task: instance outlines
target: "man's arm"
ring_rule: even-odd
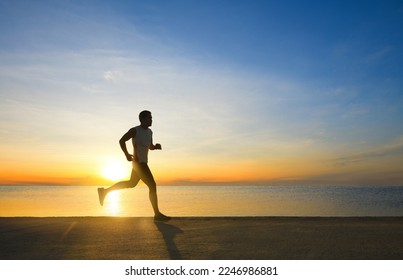
[[[126,143],[126,141],[130,140],[130,139],[135,137],[136,135],[136,130],[133,128],[130,129],[130,130],[123,135],[119,141],[120,146],[126,157],[128,161],[133,161],[133,155],[129,154],[127,150]]]
[[[154,146],[153,142],[153,138],[151,138],[151,143],[149,149],[152,150],[160,150],[162,149],[161,144],[156,143]]]

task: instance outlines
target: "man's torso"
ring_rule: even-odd
[[[135,128],[136,132],[136,136],[132,139],[134,149],[135,157],[136,158],[137,158],[139,162],[142,162],[147,163],[148,161],[148,153],[152,140],[152,132],[150,128],[144,129],[144,128],[140,126],[136,126]]]

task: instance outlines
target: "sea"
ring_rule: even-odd
[[[207,217],[234,216],[262,216],[331,217],[344,216],[349,217],[378,216],[403,216],[403,186],[388,187],[384,186],[290,186],[158,186],[159,207],[163,213],[176,217],[202,216]],[[148,188],[142,184],[132,189],[125,189],[109,193],[102,207],[98,201],[97,186],[0,186],[0,217],[55,217],[88,216],[148,217],[153,215],[152,208],[148,198]]]

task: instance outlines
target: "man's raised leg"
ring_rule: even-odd
[[[121,181],[116,183],[110,187],[105,189],[106,188],[98,188],[98,191],[99,201],[102,207],[103,206],[104,200],[107,194],[112,191],[128,188],[134,188],[138,183],[140,179],[137,173],[132,169],[131,177],[130,180],[126,181]]]

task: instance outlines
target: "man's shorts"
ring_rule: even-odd
[[[139,181],[140,179],[151,189],[155,189],[156,187],[156,183],[150,170],[147,163],[145,163],[141,162],[141,163],[133,161],[133,167],[131,175],[131,181]]]

